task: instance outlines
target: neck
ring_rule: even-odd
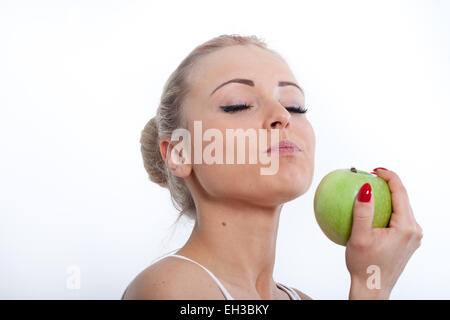
[[[259,207],[249,203],[227,201],[213,202],[203,202],[197,209],[197,218],[191,235],[184,247],[179,251],[180,255],[186,253],[196,258],[198,262],[212,269],[215,275],[233,285],[249,288],[253,288],[262,295],[269,295],[274,289],[273,273],[276,250],[276,241],[279,222],[279,217],[282,205],[270,208],[266,207]]]

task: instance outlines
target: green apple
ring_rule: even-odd
[[[350,169],[338,169],[327,174],[320,182],[316,190],[314,198],[314,210],[316,219],[321,229],[329,239],[338,244],[345,246],[350,236],[351,232],[353,217],[353,205],[356,197],[362,185],[368,182],[371,186],[374,199],[374,215],[372,225],[375,228],[382,228],[387,227],[392,213],[391,194],[389,187],[385,180],[373,174],[363,171],[357,170],[353,167]]]

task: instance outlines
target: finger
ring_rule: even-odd
[[[349,240],[354,244],[363,246],[367,244],[371,241],[372,235],[372,224],[374,212],[374,198],[372,194],[372,189],[369,183],[365,183],[360,189],[358,193],[354,202],[353,211],[353,221],[350,239]]]
[[[379,169],[377,170],[373,169],[379,177],[385,180],[388,184],[391,194],[393,213],[399,216],[399,218],[410,218],[414,219],[410,205],[409,200],[406,189],[403,184],[398,175],[394,171]]]

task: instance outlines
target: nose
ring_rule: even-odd
[[[280,104],[281,103],[275,102],[270,108],[270,112],[267,117],[264,127],[268,130],[273,129],[282,129],[288,127],[290,123],[290,119],[291,115],[286,109],[285,107]]]

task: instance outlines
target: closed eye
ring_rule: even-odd
[[[245,104],[236,104],[238,105],[223,106],[219,107],[224,111],[227,112],[232,113],[243,110],[248,109],[253,106]],[[288,109],[286,110],[296,113],[306,113],[308,109],[306,107],[306,109],[300,106],[289,106],[285,108]]]
[[[223,111],[231,113],[238,111],[245,110],[243,109],[248,109],[252,106],[245,104],[237,104],[239,105],[222,106],[220,107]]]
[[[306,108],[304,108],[300,106],[289,106],[291,107],[286,107],[287,110],[290,111],[297,113],[306,113],[308,109]]]

